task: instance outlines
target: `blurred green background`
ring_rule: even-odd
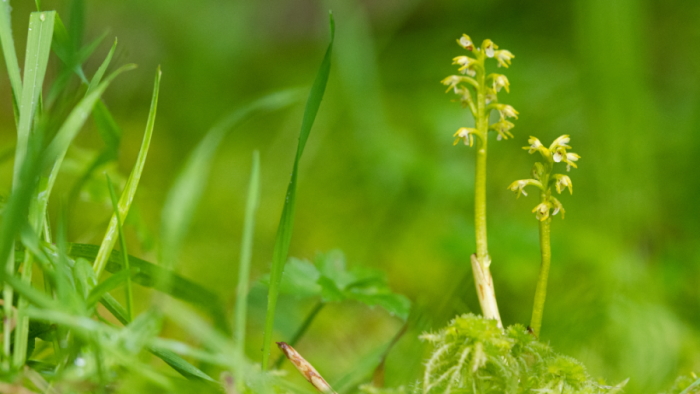
[[[573,150],[583,157],[571,173],[575,194],[560,198],[567,211],[566,220],[553,220],[553,260],[542,335],[556,350],[582,360],[593,374],[614,383],[630,377],[627,393],[654,392],[667,388],[677,375],[700,370],[700,178],[694,165],[700,153],[700,2],[692,0],[464,1],[431,0],[154,1],[85,1],[86,5],[85,41],[108,34],[86,69],[91,75],[116,35],[120,42],[114,64],[137,63],[140,68],[119,78],[104,98],[124,132],[119,160],[112,169],[126,176],[136,156],[144,128],[156,65],[164,70],[154,139],[128,228],[131,253],[155,262],[161,207],[169,187],[190,150],[219,118],[256,98],[284,88],[310,86],[328,40],[327,10],[333,10],[337,28],[331,78],[301,166],[295,228],[290,255],[311,259],[318,252],[338,248],[345,252],[350,266],[367,266],[385,271],[393,288],[413,300],[417,319],[387,359],[386,385],[410,384],[419,378],[427,348],[416,339],[420,331],[439,328],[457,313],[479,312],[468,257],[474,251],[473,212],[473,151],[464,145],[452,146],[452,134],[459,127],[472,125],[469,117],[438,82],[456,71],[450,59],[463,53],[454,40],[466,32],[478,43],[487,37],[516,56],[506,73],[512,90],[499,98],[519,110],[513,139],[489,144],[488,221],[493,275],[504,324],[528,323],[539,262],[537,222],[530,210],[538,203],[535,195],[518,199],[505,186],[528,176],[535,158],[521,149],[532,134],[547,144],[561,134],[571,134]],[[181,273],[218,293],[233,305],[245,194],[253,149],[261,150],[263,187],[254,250],[253,280],[267,273],[303,110],[302,102],[288,109],[253,119],[231,133],[217,154],[202,204],[179,259]],[[332,382],[355,368],[374,350],[391,340],[403,323],[381,311],[349,303],[326,307],[297,348]],[[71,241],[98,243],[111,210],[105,190],[91,192],[89,183],[71,215]],[[66,194],[91,158],[103,147],[90,124],[74,147],[60,186]],[[315,301],[281,298],[277,340],[289,339]],[[256,285],[251,294],[249,357],[259,361],[266,289]],[[14,145],[13,117],[7,77],[0,79],[0,148]],[[21,62],[31,1],[14,2],[13,26]],[[56,9],[69,25],[68,2],[43,1],[43,9]],[[10,190],[11,159],[0,166],[2,194]]]

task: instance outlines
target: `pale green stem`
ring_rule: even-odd
[[[550,229],[551,216],[539,223],[541,258],[541,264],[535,295],[532,316],[530,326],[535,336],[539,338],[541,329],[544,306],[546,297],[548,276],[551,262]],[[545,202],[545,193],[543,193],[542,201]]]
[[[482,311],[483,316],[488,319],[493,319],[497,321],[499,326],[502,326],[500,315],[498,310],[492,278],[489,267],[491,262],[488,251],[486,213],[486,174],[487,152],[487,142],[489,122],[489,112],[486,108],[486,89],[485,56],[483,52],[476,52],[477,60],[481,66],[476,69],[478,86],[476,90],[477,106],[477,111],[475,115],[476,125],[478,132],[475,166],[475,216],[476,256],[472,256],[472,265],[477,293]]]
[[[477,72],[477,79],[479,86],[477,90],[477,104],[476,127],[481,138],[477,138],[477,144],[475,168],[475,218],[476,250],[477,258],[480,262],[486,261],[488,255],[486,218],[486,169],[488,130],[488,114],[486,113],[485,94],[484,90],[485,82],[484,55],[480,53],[479,60],[482,66]]]

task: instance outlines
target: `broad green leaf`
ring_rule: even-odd
[[[346,293],[346,297],[363,303],[370,306],[380,306],[392,315],[396,316],[405,321],[409,315],[411,306],[411,302],[405,296],[388,292],[384,289],[372,288],[354,288],[347,292]]]
[[[118,204],[118,209],[121,219],[117,221],[117,215],[113,213],[101,245],[93,267],[98,278],[102,272],[116,242],[116,238],[118,231],[118,225],[123,224],[123,220],[127,216],[141,177],[149,149],[152,136],[155,124],[161,75],[160,67],[158,68],[155,79],[152,97],[146,128],[140,149],[134,167],[131,172]]]
[[[347,271],[345,257],[341,251],[334,250],[329,252],[320,254],[314,259],[314,261],[321,275],[331,280],[338,289],[342,290],[352,283],[356,282],[358,280],[356,276]]]
[[[393,293],[390,289],[385,275],[380,271],[358,268],[351,270],[347,270],[344,254],[336,249],[329,252],[319,254],[315,259],[315,264],[295,258],[290,258],[286,265],[279,289],[280,294],[286,294],[304,298],[320,296],[323,302],[339,302],[350,300],[361,302],[369,306],[379,306],[405,321],[410,311],[411,303],[405,296]],[[260,281],[264,284],[269,286],[269,276],[263,276]]]
[[[317,283],[321,286],[321,295],[322,299],[326,302],[340,302],[344,300],[345,296],[342,291],[334,281],[326,276],[320,276]]]
[[[297,149],[290,182],[286,194],[285,201],[278,228],[273,253],[267,309],[263,343],[262,367],[264,371],[268,367],[274,326],[275,312],[284,266],[287,259],[292,234],[296,195],[296,191],[299,163],[322,100],[330,72],[331,58],[335,29],[334,21],[331,13],[330,22],[331,39],[307,100],[301,127]]]

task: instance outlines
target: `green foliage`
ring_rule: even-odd
[[[369,306],[380,306],[392,315],[396,316],[403,320],[407,320],[411,304],[405,296],[391,292],[385,274],[380,271],[356,267],[347,270],[344,254],[338,250],[318,254],[313,263],[307,260],[292,258],[287,262],[280,286],[280,293],[295,296],[299,298],[318,297],[325,303],[332,302],[355,301],[363,303]],[[264,284],[269,284],[269,276],[264,276],[261,280]]]
[[[457,317],[445,328],[435,333],[421,336],[435,347],[427,363],[423,381],[423,394],[463,392],[486,393],[615,393],[621,391],[626,382],[613,386],[608,386],[591,378],[582,364],[573,358],[555,353],[549,346],[538,341],[521,325],[510,326],[504,331],[498,327],[495,321],[469,314]]]

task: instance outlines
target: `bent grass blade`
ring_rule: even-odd
[[[267,369],[269,364],[276,305],[285,262],[286,262],[292,235],[299,161],[302,155],[309,135],[324,94],[330,71],[331,59],[335,29],[334,21],[331,13],[330,22],[331,39],[307,100],[301,127],[296,155],[290,182],[287,189],[285,201],[277,233],[273,254],[273,259],[270,276],[270,283],[268,295],[268,303],[264,334],[262,365],[263,370]]]

